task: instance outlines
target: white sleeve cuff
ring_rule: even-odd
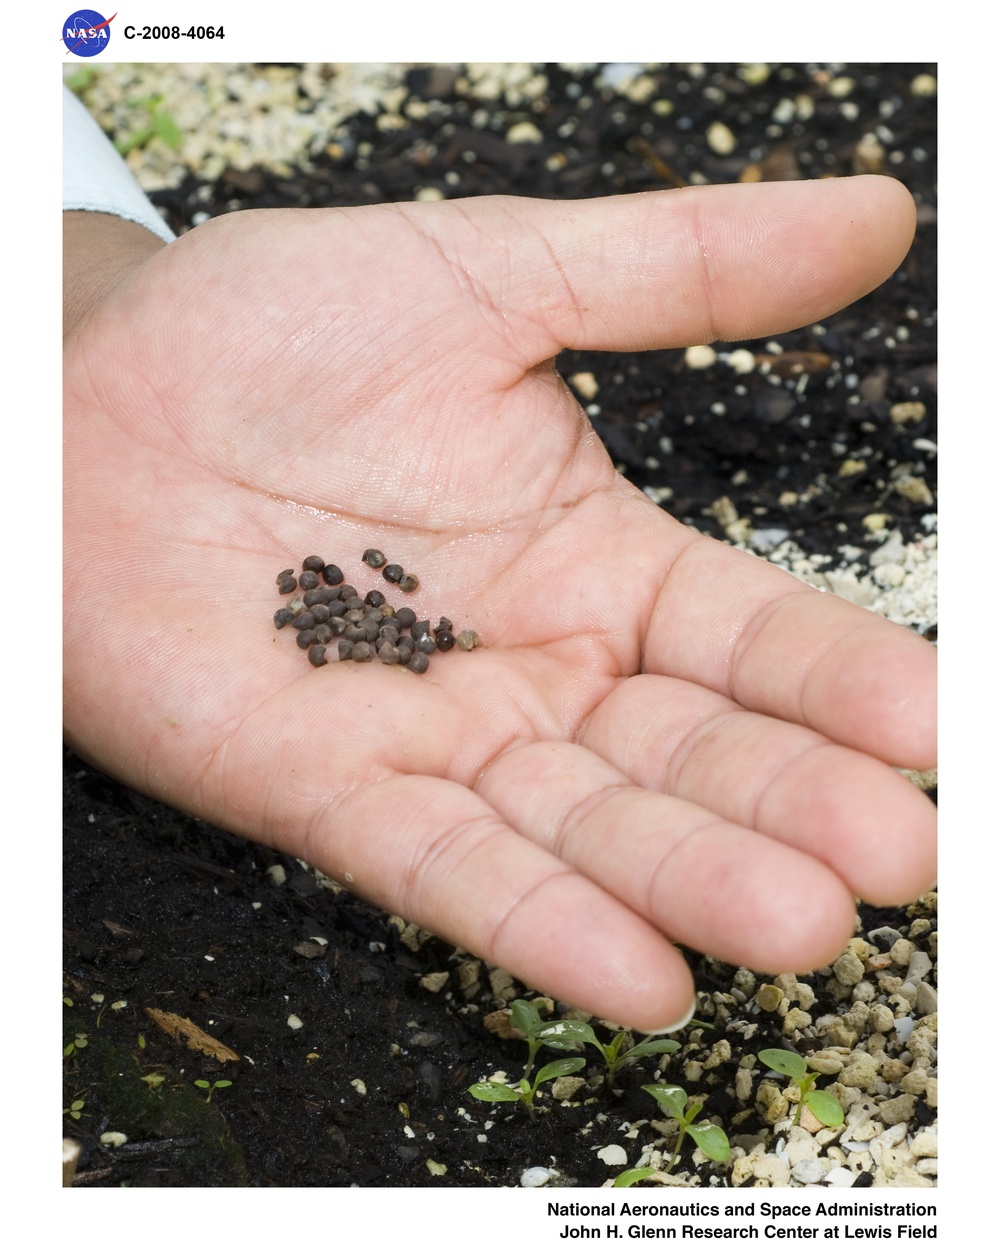
[[[120,217],[141,225],[169,244],[176,237],[141,189],[121,157],[79,100],[64,85],[63,136],[63,209],[100,212]]]

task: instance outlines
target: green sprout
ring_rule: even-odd
[[[78,1032],[75,1036],[73,1041],[67,1044],[63,1052],[65,1058],[71,1056],[76,1052],[85,1048],[88,1043],[88,1037],[86,1033],[82,1032]]]
[[[562,1042],[557,1038],[553,1040],[541,1039],[540,1034],[550,1026],[543,1020],[534,1004],[518,998],[511,1005],[510,1023],[524,1034],[529,1053],[523,1076],[526,1080],[530,1075],[539,1049],[544,1045],[557,1050],[572,1050],[576,1048],[576,1043],[571,1041]]]
[[[83,1114],[83,1109],[86,1104],[84,1099],[76,1099],[71,1102],[70,1107],[64,1108],[62,1114],[70,1117],[75,1121],[79,1121]]]
[[[648,1166],[629,1169],[619,1174],[614,1179],[612,1187],[628,1187],[647,1179],[656,1173],[657,1169]]]
[[[631,1037],[626,1031],[618,1031],[607,1045],[601,1042],[590,1025],[576,1020],[565,1020],[545,1025],[538,1034],[538,1040],[543,1044],[551,1046],[557,1043],[565,1048],[571,1045],[591,1045],[600,1052],[607,1068],[607,1084],[611,1085],[619,1067],[626,1063],[647,1055],[672,1053],[679,1049],[680,1043],[671,1039],[650,1039],[622,1050]]]
[[[193,1082],[196,1087],[209,1090],[206,1099],[206,1103],[211,1101],[212,1093],[217,1089],[231,1086],[233,1082],[227,1079],[220,1079],[211,1083],[203,1079],[198,1079]]]
[[[182,134],[174,118],[165,110],[161,108],[164,98],[161,94],[129,101],[133,104],[145,109],[148,115],[148,124],[133,131],[124,138],[116,140],[115,145],[120,154],[124,156],[138,148],[143,148],[153,138],[159,138],[165,145],[173,150],[179,149],[182,141]]]
[[[702,1102],[698,1100],[689,1100],[686,1091],[677,1085],[651,1084],[642,1086],[678,1124],[678,1136],[671,1159],[664,1171],[669,1172],[675,1165],[685,1135],[690,1136],[696,1145],[709,1158],[717,1162],[726,1162],[730,1154],[730,1146],[727,1136],[720,1127],[710,1124],[695,1124],[695,1120],[702,1110]]]
[[[534,1097],[542,1083],[577,1071],[584,1066],[586,1060],[582,1058],[556,1060],[542,1067],[533,1081],[529,1081],[526,1077],[522,1077],[515,1087],[493,1081],[485,1081],[477,1082],[468,1088],[468,1092],[477,1099],[488,1102],[519,1102],[527,1108],[530,1116],[534,1119]]]
[[[770,1069],[791,1079],[799,1087],[800,1095],[793,1121],[793,1126],[799,1124],[803,1105],[807,1106],[818,1121],[831,1128],[839,1127],[844,1121],[844,1111],[835,1097],[827,1091],[814,1089],[813,1086],[819,1074],[815,1072],[809,1073],[804,1059],[796,1052],[783,1049],[768,1049],[758,1053],[757,1058]]]

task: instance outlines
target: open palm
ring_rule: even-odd
[[[933,808],[891,768],[934,762],[933,651],[916,637],[676,523],[619,476],[551,361],[562,347],[633,350],[772,333],[818,318],[869,290],[898,264],[912,233],[912,204],[888,178],[699,190],[569,204],[506,199],[356,209],[243,213],[211,222],[154,254],[100,300],[69,338],[66,354],[66,722],[73,746],[142,791],[310,861],[363,896],[602,1016],[651,1030],[685,1015],[693,986],[673,940],[764,970],[805,969],[834,957],[851,931],[855,893],[881,903],[912,898],[933,881]],[[483,647],[434,657],[426,675],[376,663],[310,667],[288,631],[274,631],[275,573],[315,553],[341,566],[349,583],[478,631]],[[420,590],[405,599],[359,560],[372,545],[420,576]]]

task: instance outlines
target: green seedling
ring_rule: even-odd
[[[84,1099],[74,1099],[68,1108],[64,1108],[62,1114],[71,1118],[75,1121],[80,1121],[83,1111],[86,1104]]]
[[[664,1171],[670,1172],[676,1163],[684,1137],[689,1135],[695,1144],[708,1157],[717,1162],[726,1162],[730,1154],[730,1146],[727,1136],[720,1127],[710,1124],[693,1123],[702,1110],[702,1102],[694,1100],[689,1101],[686,1091],[677,1085],[653,1084],[642,1086],[678,1124],[678,1136],[671,1159]]]
[[[85,1048],[88,1043],[88,1037],[86,1033],[81,1032],[76,1034],[74,1040],[69,1043],[64,1049],[64,1057],[72,1056],[76,1052]]]
[[[210,1103],[213,1092],[217,1089],[231,1086],[233,1082],[227,1079],[221,1079],[211,1083],[203,1079],[198,1079],[193,1082],[196,1087],[209,1090],[205,1101]]]
[[[526,1077],[522,1077],[515,1087],[490,1081],[478,1082],[469,1087],[468,1092],[477,1099],[488,1102],[519,1102],[527,1108],[530,1116],[534,1119],[534,1097],[542,1083],[577,1071],[584,1066],[585,1060],[581,1058],[556,1060],[542,1067],[533,1081],[529,1081]]]
[[[807,1106],[818,1121],[831,1128],[839,1127],[844,1121],[844,1111],[835,1097],[827,1091],[814,1089],[813,1086],[819,1074],[815,1072],[808,1072],[806,1062],[797,1052],[781,1049],[769,1049],[758,1053],[757,1058],[770,1069],[790,1078],[799,1087],[800,1095],[793,1121],[793,1126],[799,1124],[803,1105]]]
[[[576,1020],[565,1020],[546,1025],[539,1031],[538,1038],[542,1044],[551,1046],[558,1043],[564,1047],[580,1045],[591,1045],[600,1052],[607,1068],[607,1081],[610,1086],[619,1067],[643,1056],[672,1053],[679,1049],[680,1043],[671,1039],[654,1039],[650,1038],[623,1051],[623,1047],[629,1039],[629,1034],[624,1031],[617,1032],[607,1045],[601,1042],[590,1025]]]
[[[124,138],[116,141],[115,145],[120,154],[124,156],[135,149],[145,147],[154,137],[158,138],[172,150],[178,150],[182,141],[182,134],[176,122],[170,114],[161,108],[164,97],[159,94],[147,98],[134,100],[129,102],[145,109],[148,115],[148,124],[137,129]]]
[[[657,1169],[650,1167],[638,1167],[640,1168],[629,1169],[616,1176],[613,1182],[613,1187],[628,1187],[647,1179],[656,1173]]]
[[[528,1049],[528,1058],[523,1074],[524,1080],[530,1076],[539,1049],[544,1045],[557,1050],[576,1050],[576,1043],[569,1041],[563,1043],[557,1039],[550,1041],[541,1039],[540,1034],[550,1026],[543,1020],[534,1004],[518,998],[512,1003],[510,1019],[512,1025],[524,1033]]]

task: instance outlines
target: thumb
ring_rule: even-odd
[[[513,338],[527,368],[551,357],[564,347],[595,350],[642,350],[755,337],[789,330],[821,318],[866,294],[892,274],[909,249],[915,229],[915,206],[902,184],[882,175],[838,179],[686,188],[575,202],[497,199],[479,201],[481,231],[501,246],[477,257],[485,288],[501,295],[504,318],[521,322]]]

